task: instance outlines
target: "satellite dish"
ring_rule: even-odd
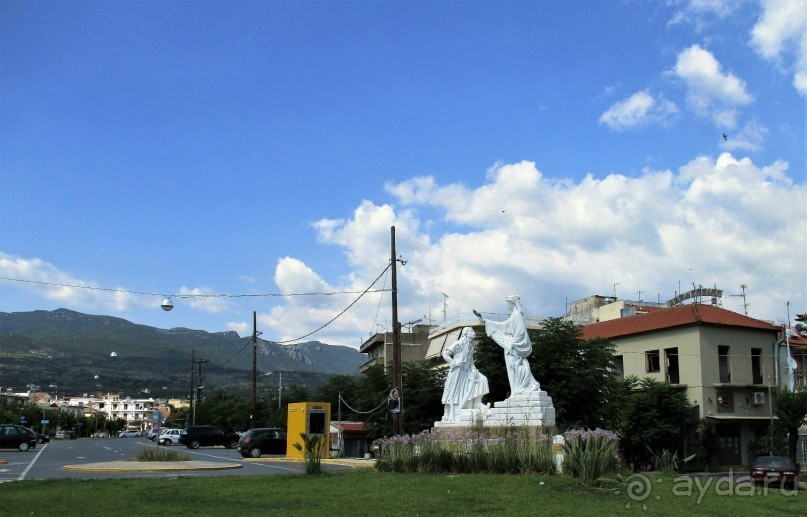
[[[166,297],[163,301],[161,305],[162,309],[167,312],[172,310],[174,306],[172,302],[169,297]]]
[[[111,351],[110,357],[117,357],[118,355],[114,350],[112,353]]]
[[[790,369],[795,371],[797,368],[797,363],[795,359],[791,356],[790,355],[787,359],[787,364]]]
[[[94,379],[97,380],[99,379],[99,375],[95,374],[97,375],[94,375]]]

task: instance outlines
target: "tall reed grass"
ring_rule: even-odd
[[[564,433],[564,456],[562,464],[563,474],[578,478],[583,485],[590,486],[601,485],[606,476],[617,473],[619,466],[619,437],[616,433],[598,428],[594,430],[573,429]]]
[[[509,428],[501,429],[473,428],[460,431],[451,430],[427,431],[414,435],[405,435],[377,440],[374,444],[378,453],[377,470],[404,473],[410,472],[439,473],[531,473],[554,474],[556,470],[551,437],[546,434],[538,434],[525,428]]]

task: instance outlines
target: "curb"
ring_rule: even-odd
[[[367,460],[335,459],[322,459],[321,462],[324,465],[338,465],[343,466],[372,468],[375,467],[376,461],[374,460]],[[266,456],[268,457],[252,458],[245,458],[242,460],[246,463],[257,462],[278,462],[301,463],[305,463],[305,459],[282,457],[278,457]]]
[[[161,472],[182,471],[205,470],[222,470],[243,468],[243,465],[239,464],[220,463],[197,461],[169,462],[149,462],[127,461],[114,461],[116,462],[95,463],[76,465],[67,465],[63,466],[63,470],[76,471],[111,472]]]

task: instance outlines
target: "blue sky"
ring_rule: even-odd
[[[806,13],[804,1],[599,1],[507,2],[1,2],[0,11],[0,278],[0,312],[60,308],[118,316],[147,325],[251,332],[253,310],[265,339],[293,340],[326,324],[358,296],[275,296],[294,293],[363,291],[389,263],[390,227],[396,225],[398,252],[409,262],[398,273],[400,320],[409,321],[478,310],[501,313],[506,295],[520,292],[529,315],[562,316],[567,302],[595,294],[663,302],[697,283],[737,295],[746,284],[749,316],[780,322],[807,307],[807,192],[805,182]],[[371,293],[311,339],[356,347],[376,328],[390,328],[389,294]],[[173,297],[176,308],[168,314],[158,308],[163,295],[267,294],[271,297]],[[725,296],[723,307],[743,312],[741,298]],[[390,287],[384,276],[376,288]]]

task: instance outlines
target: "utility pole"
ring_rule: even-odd
[[[258,334],[257,329],[257,314],[255,310],[253,313],[253,333],[252,340],[253,344],[252,359],[252,397],[251,404],[250,427],[254,429],[254,419],[256,411],[257,393],[257,338]]]
[[[199,401],[204,399],[204,391],[205,385],[203,371],[203,365],[208,363],[210,361],[206,359],[200,359],[195,361],[197,365],[198,369],[196,383],[196,400],[198,405]]]
[[[195,425],[195,411],[194,402],[195,386],[194,382],[195,368],[195,350],[192,349],[191,366],[190,398],[189,403],[189,412],[190,418],[186,419],[190,425]]]
[[[283,371],[279,372],[278,394],[278,408],[281,409],[282,407],[282,393],[283,389],[282,382],[282,372]]]
[[[403,433],[403,405],[402,382],[401,347],[400,324],[398,320],[397,295],[397,263],[395,239],[395,227],[391,226],[391,286],[392,308],[393,338],[393,381],[394,389],[398,397],[398,411],[393,414],[393,429],[394,435],[399,435]]]

